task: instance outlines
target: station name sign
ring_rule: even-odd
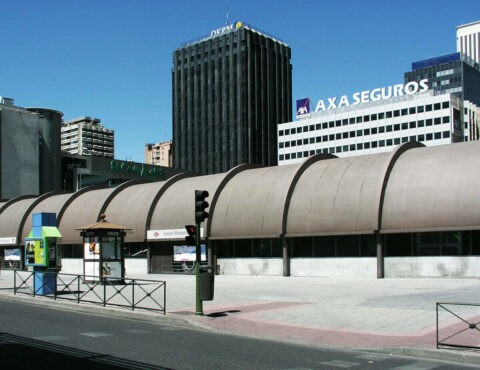
[[[16,243],[16,237],[0,237],[0,245],[15,245]]]
[[[419,82],[415,81],[408,82],[407,84],[398,84],[391,86],[373,89],[354,93],[350,98],[346,95],[341,96],[339,100],[338,97],[329,98],[326,100],[319,100],[316,106],[315,112],[328,110],[371,102],[382,100],[405,95],[411,95],[429,90],[427,79],[424,79]]]
[[[183,239],[188,235],[185,229],[185,228],[181,229],[177,229],[155,230],[147,230],[147,240],[154,240],[175,239]],[[200,228],[200,234],[202,238],[204,236],[203,232],[203,228]]]
[[[242,21],[241,23],[240,21],[233,24],[227,25],[223,27],[212,30],[210,36],[213,37],[218,36],[222,34],[242,27]]]

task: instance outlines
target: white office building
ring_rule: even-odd
[[[61,128],[61,151],[73,154],[114,158],[114,130],[106,128],[100,124],[100,119],[88,117],[82,117],[66,121]]]
[[[461,52],[467,55],[471,58],[477,63],[480,63],[480,21],[469,23],[470,24],[461,25],[457,27],[457,52]]]
[[[297,163],[315,154],[332,154],[339,157],[386,152],[392,150],[396,146],[409,141],[416,141],[421,142],[427,146],[431,146],[463,141],[463,107],[459,98],[452,94],[437,94],[431,90],[379,100],[371,101],[370,97],[376,93],[380,94],[388,89],[374,89],[368,94],[364,93],[365,100],[370,100],[362,103],[317,111],[310,114],[308,118],[278,125],[279,165]]]

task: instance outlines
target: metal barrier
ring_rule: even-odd
[[[86,302],[106,306],[113,306],[154,311],[159,311],[166,315],[166,282],[164,281],[125,278],[123,279],[103,277],[102,278],[90,276],[58,273],[53,274],[52,278],[56,279],[55,289],[51,290],[51,285],[47,284],[46,280],[39,282],[35,278],[35,272],[19,270],[15,270],[14,275],[14,294],[24,294],[62,300],[76,301],[78,303]]]
[[[450,347],[470,349],[480,349],[480,304],[468,303],[442,303],[436,302],[436,318],[437,348]]]

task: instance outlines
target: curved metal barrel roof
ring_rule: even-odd
[[[390,157],[389,152],[381,154],[331,159],[315,162],[306,169],[298,181],[293,192],[288,213],[286,236],[298,236],[317,235],[373,233],[377,216],[379,186],[382,181],[386,164]]]
[[[285,205],[291,184],[297,172],[303,164],[251,169],[240,173],[229,181],[219,195],[211,221],[211,239],[259,238],[278,237],[282,234]]]
[[[25,198],[17,201],[4,209],[0,215],[0,237],[14,237],[18,238],[19,230],[20,225],[22,224],[22,220],[25,214],[32,204],[37,201],[37,198]],[[22,241],[17,239],[17,244],[21,244]]]
[[[194,177],[182,174],[165,182],[144,183],[128,182],[116,188],[100,189],[84,189],[72,194],[46,194],[39,197],[24,196],[0,203],[0,237],[16,237],[19,245],[31,229],[31,212],[56,212],[61,234],[60,244],[82,243],[82,239],[76,227],[96,223],[101,212],[106,213],[108,220],[133,229],[126,236],[126,242],[144,241],[148,230],[183,229],[184,225],[194,223],[194,190],[209,190],[210,217],[204,225],[206,236],[215,239],[265,238],[269,237],[372,233],[378,230],[383,233],[446,230],[480,230],[480,141],[419,148],[417,143],[407,143],[388,153],[330,159],[315,156],[301,164],[262,168],[238,167],[227,173]]]
[[[149,227],[150,230],[161,230],[184,229],[184,225],[195,224],[194,210],[195,198],[194,194],[195,190],[208,190],[209,196],[206,200],[211,206],[212,200],[218,187],[227,174],[225,173],[210,175],[185,178],[175,183],[165,191],[165,192],[155,205]],[[201,226],[206,229],[206,222]],[[210,207],[205,210],[209,211]]]
[[[59,222],[59,226],[58,227],[63,237],[59,240],[59,244],[80,244],[84,242],[80,235],[80,231],[76,230],[79,227],[83,225],[92,224],[98,221],[99,214],[105,201],[111,193],[115,191],[115,188],[109,188],[105,189],[98,189],[85,192],[74,199],[65,210]]]
[[[145,234],[148,215],[153,202],[158,193],[165,186],[166,182],[163,181],[133,185],[122,190],[111,200],[104,212],[108,221],[125,226],[132,230],[126,232],[125,242],[143,242],[146,236]]]
[[[480,229],[480,141],[446,145],[427,148],[412,149],[406,152],[399,158],[392,171],[386,188],[381,227],[382,232],[407,232],[443,230]]]

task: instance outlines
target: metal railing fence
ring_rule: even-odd
[[[90,303],[105,306],[112,306],[161,312],[166,313],[166,281],[140,279],[97,277],[81,275],[45,272],[46,277],[40,279],[36,276],[39,272],[15,270],[14,275],[14,294],[23,294],[35,296],[41,296],[52,299],[74,301],[78,303]]]
[[[451,347],[469,349],[480,349],[480,304],[470,303],[448,302],[436,302],[436,336],[437,348]]]

